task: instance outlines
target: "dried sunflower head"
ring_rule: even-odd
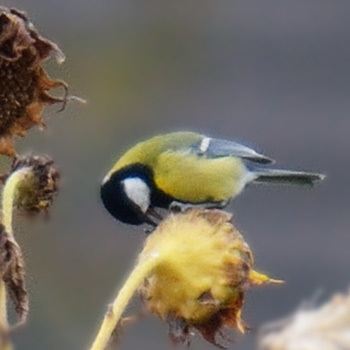
[[[64,56],[56,44],[40,36],[25,14],[17,10],[0,7],[0,153],[12,156],[15,154],[13,142],[13,137],[16,135],[24,137],[28,129],[35,125],[43,126],[41,115],[43,107],[58,102],[64,102],[66,98],[55,98],[47,94],[49,90],[56,87],[64,87],[66,96],[67,85],[63,82],[51,80],[41,66],[42,62],[49,57],[51,52],[55,53],[58,62],[64,62]]]
[[[158,256],[159,263],[145,279],[139,290],[141,296],[148,309],[168,323],[170,336],[174,343],[189,343],[191,329],[197,329],[207,341],[220,346],[217,340],[217,335],[223,336],[223,327],[236,328],[243,333],[246,327],[241,318],[241,311],[243,306],[245,290],[252,285],[268,282],[277,282],[253,270],[253,259],[252,252],[240,233],[236,230],[231,221],[231,215],[219,210],[205,210],[193,209],[184,213],[168,216],[148,238],[143,251],[140,256],[140,264],[153,256]]]
[[[24,177],[22,181],[18,183],[14,198],[14,205],[21,211],[28,214],[36,214],[42,211],[47,211],[51,206],[54,198],[58,191],[59,173],[54,164],[54,162],[49,156],[43,156],[32,155],[28,156],[23,156],[16,159],[14,161],[8,178],[18,171],[24,171]]]

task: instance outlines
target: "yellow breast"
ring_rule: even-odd
[[[206,202],[214,202],[226,200],[238,194],[242,189],[244,185],[244,178],[246,174],[246,169],[241,159],[236,157],[224,157],[212,159],[191,154],[170,151],[160,155],[154,168],[154,179],[158,188],[180,201],[195,203]]]

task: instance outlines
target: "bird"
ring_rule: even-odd
[[[306,185],[311,186],[324,179],[324,175],[310,172],[276,169],[271,166],[275,161],[249,147],[233,141],[213,138],[194,132],[173,132],[156,136],[138,143],[121,156],[103,179],[100,190],[102,202],[109,213],[118,220],[124,223],[134,225],[149,224],[155,227],[162,218],[156,208],[179,210],[185,207],[192,206],[198,206],[206,208],[223,208],[250,183],[260,183]]]

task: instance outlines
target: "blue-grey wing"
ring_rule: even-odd
[[[202,139],[193,146],[193,151],[200,155],[202,155],[211,158],[223,157],[232,156],[239,157],[251,161],[263,164],[268,164],[274,162],[274,160],[262,154],[261,154],[250,148],[241,144],[231,141],[217,139],[213,139],[208,137],[205,137]]]

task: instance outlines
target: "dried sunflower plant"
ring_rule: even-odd
[[[58,190],[59,174],[51,157],[34,155],[20,156],[15,152],[14,143],[14,136],[24,137],[29,129],[36,125],[43,129],[44,124],[41,114],[44,107],[59,102],[64,105],[67,100],[67,86],[63,81],[51,80],[42,67],[42,63],[52,54],[59,64],[64,61],[64,56],[57,45],[39,35],[25,13],[17,10],[0,7],[0,155],[12,157],[13,161],[8,173],[1,175],[2,187],[2,219],[0,225],[0,350],[9,350],[13,348],[10,338],[11,331],[26,322],[29,309],[29,303],[25,283],[25,266],[21,249],[15,238],[13,227],[13,215],[15,210],[32,216],[43,211],[48,211]],[[16,324],[10,324],[8,318],[8,296],[15,308],[18,317]],[[49,90],[58,87],[62,87],[64,92],[63,98],[57,98],[50,95]]]
[[[133,318],[124,316],[125,309],[135,293],[139,294],[146,312],[152,313],[167,323],[171,342],[175,345],[189,345],[195,331],[207,341],[220,347],[226,346],[225,328],[235,329],[244,334],[248,326],[241,319],[245,293],[249,288],[265,284],[280,284],[280,280],[272,279],[255,269],[252,251],[234,225],[232,215],[220,210],[210,209],[190,208],[181,212],[169,214],[146,239],[136,264],[114,301],[110,306],[90,350],[100,350],[111,349],[119,346],[122,327]],[[12,350],[11,332],[26,322],[29,310],[29,303],[25,283],[25,266],[21,249],[14,236],[13,219],[15,210],[32,216],[49,210],[58,191],[59,173],[51,157],[34,155],[20,156],[15,152],[14,141],[15,136],[24,137],[29,129],[36,125],[43,130],[44,124],[41,114],[44,107],[59,102],[64,106],[68,98],[66,82],[50,79],[41,64],[52,55],[58,63],[64,62],[64,55],[56,44],[40,36],[24,12],[0,7],[0,155],[12,157],[13,161],[8,173],[1,175],[2,185],[2,216],[0,224],[0,350]],[[266,333],[261,342],[261,349],[281,349],[279,339]],[[17,321],[11,325],[8,319],[8,299],[12,300],[17,316]],[[62,88],[64,93],[62,98],[53,97],[49,92],[56,87]],[[335,313],[340,317],[334,317],[334,324],[340,319],[348,321],[347,313]],[[338,337],[348,343],[347,327]],[[301,350],[297,346],[284,349]],[[327,304],[319,313],[329,309]],[[280,339],[285,344],[283,331]],[[329,338],[334,334],[330,332]]]

